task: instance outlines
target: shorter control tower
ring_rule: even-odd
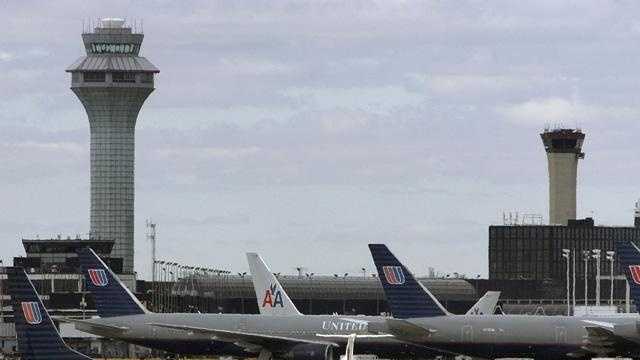
[[[540,134],[547,154],[548,161],[549,183],[549,224],[556,225],[567,225],[569,219],[576,219],[577,168],[579,159],[584,159],[584,154],[582,148],[585,134],[579,130],[569,129],[555,129],[553,130],[546,130]]]

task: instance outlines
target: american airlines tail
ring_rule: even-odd
[[[469,309],[466,315],[490,315],[494,314],[501,292],[499,291],[487,291],[484,296],[480,298],[476,304]]]
[[[628,282],[630,291],[630,296],[636,306],[636,310],[640,313],[640,247],[631,241],[623,240],[617,240],[615,250],[621,268],[624,272]]]
[[[85,278],[85,286],[91,293],[95,301],[98,314],[101,317],[108,317],[143,314],[149,312],[92,249],[88,248],[84,248],[80,250],[78,255],[83,274]]]
[[[11,296],[19,351],[22,360],[49,360],[53,359],[64,360],[90,360],[92,359],[70,348],[65,344],[38,295],[33,285],[22,268],[6,267],[6,271],[8,279],[8,291]]]
[[[399,319],[442,316],[449,315],[447,311],[431,293],[420,283],[415,278],[407,269],[389,250],[385,244],[369,244],[369,248],[378,272],[379,279],[383,287],[384,292],[393,316]]]
[[[276,315],[293,316],[302,315],[298,310],[285,291],[278,280],[273,274],[267,265],[259,255],[255,253],[247,253],[247,258],[252,276],[253,283],[260,314],[267,315]]]

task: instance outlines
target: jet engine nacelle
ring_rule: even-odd
[[[290,351],[285,354],[284,358],[287,360],[335,360],[340,358],[336,356],[337,350],[334,346],[321,344],[301,344],[293,347]]]

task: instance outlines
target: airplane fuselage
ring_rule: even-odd
[[[167,313],[152,313],[148,314],[91,319],[75,325],[79,330],[136,344],[182,354],[199,354],[226,355],[242,357],[255,357],[260,350],[242,342],[224,341],[203,333],[159,327],[150,324],[167,324],[197,328],[224,330],[278,337],[284,337],[305,340],[333,342],[339,345],[341,350],[346,344],[346,338],[341,336],[353,334],[364,335],[371,335],[369,329],[370,325],[378,330],[385,327],[385,317],[365,316],[313,315],[297,316],[289,316],[229,314]],[[365,337],[357,338],[355,342],[355,352],[359,354],[374,354],[381,357],[400,358],[426,358],[443,354],[423,345],[406,343],[389,336],[369,338]],[[280,352],[285,352],[290,349],[284,348]]]
[[[588,349],[598,350],[586,330],[587,326],[604,328],[610,330],[631,343],[636,343],[637,350],[630,348],[628,355],[640,352],[640,335],[635,328],[638,317],[599,317],[502,315],[488,316],[458,316],[454,315],[413,319],[407,321],[426,330],[428,334],[408,333],[397,338],[446,351],[484,358],[499,358],[520,357],[544,359],[559,359],[581,357],[589,353]],[[602,351],[609,351],[605,347]]]

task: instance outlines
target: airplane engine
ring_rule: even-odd
[[[336,354],[338,349],[333,346],[329,345],[317,344],[301,344],[293,347],[290,351],[285,354],[284,359],[289,360],[335,360],[340,358]]]

